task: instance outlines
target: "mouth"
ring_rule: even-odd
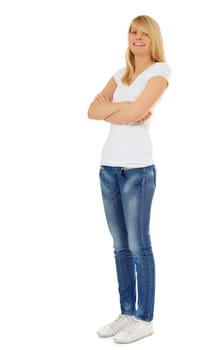
[[[134,43],[132,44],[136,47],[144,47],[146,45],[143,43]]]

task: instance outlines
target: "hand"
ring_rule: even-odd
[[[95,97],[94,103],[95,102],[103,103],[107,103],[111,102],[109,96],[106,94],[101,94],[103,95],[99,94]]]
[[[141,124],[145,122],[145,121],[149,119],[152,114],[150,110],[148,113],[147,111],[147,113],[143,118],[136,122],[136,124]]]

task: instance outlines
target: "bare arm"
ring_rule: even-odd
[[[119,110],[112,113],[104,119],[108,122],[115,124],[132,124],[144,119],[147,114],[151,112],[149,111],[158,100],[161,96],[167,87],[168,83],[167,83],[166,79],[160,76],[157,76],[150,79],[147,85],[144,90],[136,100],[127,104],[126,106],[120,106]]]
[[[115,103],[112,102],[114,92],[117,86],[117,85],[113,77],[112,77],[102,91],[98,94],[90,105],[90,106],[88,110],[88,116],[90,119],[103,120],[108,117],[114,113],[119,111],[122,107],[124,107],[128,104],[127,102]]]
[[[155,104],[162,94],[167,86],[167,82],[165,78],[161,77],[155,77],[151,78],[143,92],[135,101],[131,102],[112,102],[113,95],[117,85],[113,77],[112,77],[100,94],[95,97],[88,110],[88,116],[90,119],[103,120],[115,124],[130,124],[141,123],[148,119],[151,115],[150,108]]]
[[[113,77],[112,77],[102,91],[95,98],[90,105],[89,109],[88,110],[88,116],[90,119],[101,120],[105,120],[110,122],[110,120],[106,119],[114,113],[121,111],[121,109],[127,107],[127,104],[128,106],[130,102],[120,102],[114,103],[112,102],[113,98],[113,95],[117,86],[117,85]],[[141,123],[148,119],[151,115],[150,111],[144,115],[143,118],[136,122],[137,123]]]

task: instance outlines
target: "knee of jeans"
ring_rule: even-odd
[[[153,255],[152,250],[151,244],[150,246],[146,246],[137,244],[133,244],[135,245],[129,247],[130,250],[132,255],[136,257],[142,256],[143,257],[145,256],[149,256]]]
[[[118,239],[116,239],[115,238],[113,247],[115,252],[115,253],[119,253],[123,251],[129,250],[128,243]]]
[[[128,247],[118,250],[114,249],[114,254],[116,261],[120,261],[121,262],[127,258],[130,258],[131,260],[132,256],[132,255]]]

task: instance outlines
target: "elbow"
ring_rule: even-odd
[[[87,112],[87,114],[89,119],[94,119],[93,110],[92,112],[92,107],[91,104]]]
[[[96,119],[90,112],[89,114],[89,110],[87,114],[89,120],[90,119]]]
[[[89,119],[92,119],[92,116],[90,110],[88,109],[87,115]]]
[[[95,110],[95,108],[91,106],[90,106],[87,112],[88,118],[90,119],[97,120],[101,120],[104,118],[100,118],[100,116],[97,110]]]

